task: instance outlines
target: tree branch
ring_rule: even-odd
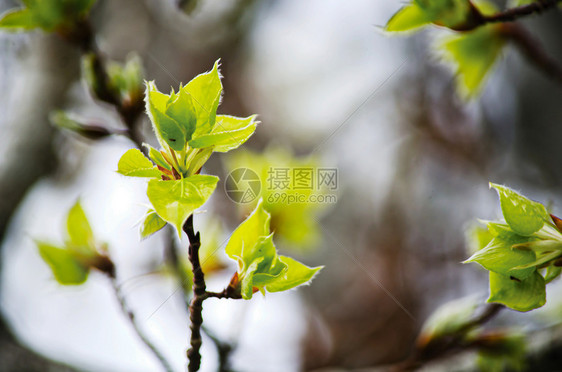
[[[482,15],[482,20],[483,24],[492,23],[496,23],[511,22],[523,17],[536,13],[540,13],[556,6],[561,0],[539,0],[532,3],[525,5],[508,9],[490,16]]]
[[[150,350],[153,354],[158,360],[165,371],[169,372],[173,372],[171,366],[164,356],[148,338],[142,330],[140,326],[137,322],[134,314],[128,307],[125,299],[117,282],[115,275],[109,275],[114,293],[117,300],[120,306],[121,310],[126,316],[129,320],[135,332],[139,338]]]
[[[187,234],[189,241],[189,252],[188,250],[189,259],[192,265],[193,275],[193,297],[189,307],[190,313],[191,327],[190,348],[187,352],[187,356],[189,361],[188,372],[194,372],[199,370],[201,361],[200,349],[202,343],[201,332],[201,328],[203,320],[202,313],[202,304],[206,297],[206,285],[203,272],[201,268],[199,257],[200,240],[200,236],[199,232],[195,233],[193,223],[193,215],[191,215],[183,226],[183,231]]]
[[[463,326],[457,329],[454,333],[442,335],[430,341],[429,343],[422,346],[417,346],[411,356],[403,362],[396,365],[391,370],[397,372],[413,371],[419,368],[428,362],[444,357],[449,356],[477,346],[465,341],[465,335],[475,328],[483,325],[496,316],[506,306],[495,303],[488,303],[480,315],[469,321]]]

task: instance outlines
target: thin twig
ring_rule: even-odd
[[[518,24],[505,24],[501,29],[502,34],[513,42],[527,58],[549,76],[561,83],[562,83],[562,68],[557,61],[550,57],[545,51],[540,42],[523,27]]]
[[[150,350],[160,363],[165,371],[172,372],[173,370],[171,366],[164,356],[148,338],[144,333],[139,325],[136,320],[134,313],[130,310],[122,293],[121,288],[118,284],[115,276],[110,276],[111,283],[113,291],[123,313],[129,320],[135,332],[139,338]]]
[[[486,323],[495,317],[506,306],[495,303],[489,303],[484,309],[480,315],[469,321],[463,326],[457,329],[454,333],[442,335],[432,340],[428,343],[416,348],[409,358],[393,367],[391,371],[400,372],[412,371],[418,369],[425,364],[431,361],[452,355],[475,347],[476,345],[465,340],[466,334],[472,330]]]
[[[562,1],[562,0],[539,0],[529,4],[516,7],[508,9],[502,12],[497,13],[493,15],[487,16],[483,15],[483,23],[496,23],[511,22],[523,17],[536,13],[540,13],[556,6],[556,4]]]

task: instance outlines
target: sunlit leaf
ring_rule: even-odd
[[[287,265],[287,269],[283,275],[281,276],[271,284],[265,285],[268,292],[276,292],[288,290],[299,286],[308,284],[313,278],[323,267],[323,266],[311,268],[289,257],[283,256],[279,256],[279,258],[283,263]]]
[[[36,242],[40,254],[43,259],[50,267],[56,279],[60,284],[67,285],[76,285],[81,284],[86,281],[89,272],[88,267],[81,264],[70,251],[42,242]]]
[[[461,34],[457,34],[444,38],[438,47],[443,53],[444,59],[452,65],[458,76],[457,81],[457,85],[462,95],[469,98],[479,94],[483,85],[483,82],[499,56],[506,41],[496,25],[480,27],[473,31]]]
[[[166,221],[162,220],[154,210],[150,210],[145,217],[142,223],[140,229],[140,234],[142,239],[146,238],[160,230],[166,225]]]
[[[148,159],[137,149],[130,149],[122,155],[118,163],[118,168],[117,172],[123,175],[133,177],[140,177],[159,178],[161,177],[161,173],[153,163]]]
[[[529,311],[543,306],[546,302],[545,282],[543,277],[536,271],[525,279],[512,279],[508,276],[500,274],[494,272],[490,272],[490,296],[487,302],[494,302],[503,304],[512,309],[523,312]]]
[[[534,233],[542,228],[546,221],[550,221],[550,217],[544,205],[533,201],[527,198],[507,187],[501,185],[490,183],[490,186],[496,189],[500,198],[501,208],[505,219],[513,231],[518,234],[527,236]]]
[[[533,252],[516,249],[512,249],[513,243],[504,241],[499,238],[493,238],[486,247],[478,251],[468,259],[464,263],[473,262],[477,262],[488,270],[498,273],[515,277],[519,279],[525,278],[532,274],[535,270],[534,268],[516,268],[535,261],[535,255]],[[524,237],[521,243],[528,241]]]
[[[195,175],[179,180],[162,181],[160,180],[150,180],[148,184],[147,193],[149,199],[155,210],[162,219],[176,227],[179,235],[181,236],[182,228],[188,217],[198,208],[204,204],[211,195],[216,187],[218,181],[218,177],[207,175]]]
[[[551,265],[547,267],[546,273],[544,278],[546,283],[548,283],[560,276],[560,275],[562,271],[562,267],[553,265]]]
[[[146,107],[147,112],[155,129],[156,135],[162,147],[168,146],[177,151],[183,150],[186,144],[186,131],[176,120],[165,114],[169,97],[168,95],[159,92],[154,82],[147,82],[145,97]]]
[[[83,209],[79,201],[77,201],[69,211],[67,218],[66,225],[70,244],[75,247],[80,248],[88,248],[84,251],[89,251],[94,252],[95,249],[93,232]]]
[[[213,146],[213,151],[218,152],[226,152],[238,147],[248,140],[255,131],[257,123],[255,120],[256,116],[251,116],[247,118],[242,118],[225,115],[218,115],[215,125],[210,133],[203,135],[192,140],[188,143],[191,147],[198,148]]]
[[[9,10],[3,14],[0,20],[0,28],[5,30],[12,31],[30,30],[38,27],[38,24],[34,20],[32,12],[28,9],[17,9],[15,10]]]
[[[393,32],[401,32],[414,30],[429,24],[431,21],[430,17],[419,7],[417,3],[412,3],[403,7],[396,13],[395,13],[387,23],[384,31]]]

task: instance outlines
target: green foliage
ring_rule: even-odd
[[[494,272],[490,272],[490,296],[487,302],[495,302],[503,304],[515,310],[523,312],[529,311],[543,306],[546,302],[545,281],[541,274],[535,270],[531,275],[524,279],[519,279],[504,275]]]
[[[403,7],[396,13],[395,13],[387,23],[385,27],[385,31],[390,32],[400,32],[411,31],[430,24],[432,20],[430,18],[417,3],[412,3]]]
[[[426,321],[423,326],[418,341],[418,345],[424,347],[433,341],[442,337],[455,334],[461,331],[464,326],[471,320],[477,307],[477,303],[474,297],[468,297],[448,302],[442,305],[435,311],[431,315]]]
[[[248,150],[234,154],[225,160],[229,172],[242,168],[250,169],[257,174],[261,183],[260,195],[263,200],[264,208],[272,215],[272,229],[276,232],[276,236],[293,249],[309,249],[319,243],[320,237],[320,228],[317,221],[319,215],[325,208],[326,204],[308,202],[300,203],[288,203],[286,199],[275,197],[281,192],[289,196],[298,194],[303,195],[307,198],[314,193],[323,194],[322,190],[288,190],[271,187],[271,169],[285,169],[289,170],[301,168],[308,168],[317,169],[320,164],[316,158],[297,158],[285,149],[270,147],[260,154]],[[238,204],[241,212],[247,215],[257,204],[259,197],[246,204]]]
[[[480,240],[481,246],[466,262],[477,262],[485,268],[490,271],[490,296],[487,302],[497,302],[519,311],[528,311],[543,306],[546,300],[545,284],[560,275],[560,268],[555,266],[556,262],[562,255],[562,234],[543,205],[531,200],[504,186],[490,183],[490,186],[497,190],[505,222],[497,222],[483,221],[487,226],[489,235],[493,238],[487,243],[485,238]],[[470,244],[474,245],[474,238]],[[545,270],[545,277],[541,274]]]
[[[139,56],[133,53],[128,56],[124,64],[112,61],[107,64],[107,71],[109,79],[109,85],[111,89],[119,94],[121,101],[125,104],[129,104],[136,101],[143,95],[143,75],[144,77],[142,62]]]
[[[479,371],[486,372],[521,371],[525,369],[526,343],[524,335],[517,331],[503,330],[501,331],[483,333],[479,335],[477,340],[482,346],[478,352],[477,364]]]
[[[168,95],[158,91],[154,82],[147,82],[145,99],[147,112],[151,120],[154,131],[162,149],[158,150],[147,145],[149,160],[139,150],[133,149],[126,152],[121,158],[118,165],[118,172],[127,176],[153,178],[148,182],[147,194],[155,212],[161,220],[149,212],[141,227],[141,236],[146,237],[160,229],[163,221],[173,224],[181,236],[182,226],[195,209],[204,204],[215,189],[218,177],[198,175],[204,164],[214,152],[226,152],[236,148],[249,139],[256,129],[255,116],[245,118],[223,115],[218,115],[218,121],[216,112],[221,99],[222,87],[218,60],[211,71],[197,76],[184,86],[180,86],[177,93],[173,91]]]
[[[264,209],[264,205],[261,200],[254,211],[233,233],[226,247],[227,256],[239,263],[234,285],[244,299],[251,299],[254,292],[258,290],[264,293],[265,291],[274,292],[284,291],[308,283],[322,267],[310,268],[291,258],[278,255],[272,239],[274,234],[270,234],[270,214]]]
[[[166,223],[154,210],[149,210],[143,220],[141,224],[140,231],[140,235],[142,239],[146,238],[165,227]]]
[[[36,241],[37,246],[40,254],[43,259],[50,267],[56,280],[61,284],[66,285],[76,285],[81,284],[86,281],[89,272],[89,268],[81,263],[80,261],[72,251],[64,247],[63,248],[54,246],[44,242]]]
[[[81,284],[86,281],[89,272],[91,268],[96,268],[110,275],[113,275],[113,265],[107,256],[99,252],[98,248],[98,244],[95,240],[94,235],[89,222],[79,201],[77,201],[71,208],[68,213],[66,221],[66,237],[64,246],[61,247],[40,241],[36,241],[39,252],[44,261],[49,265],[56,279],[60,284],[67,285],[74,285]]]
[[[179,180],[167,180],[165,181],[152,179],[148,182],[147,195],[157,214],[165,221],[175,226],[180,237],[183,225],[194,210],[203,205],[211,195],[215,188],[218,181],[218,177],[207,175],[194,175],[187,178],[183,178]]]
[[[500,55],[506,41],[501,32],[501,26],[493,25],[489,26],[481,27],[474,31],[467,33],[451,35],[444,38],[437,46],[444,60],[450,64],[457,75],[457,86],[462,96],[469,98],[478,95],[481,90],[486,77]]]
[[[26,8],[10,10],[2,15],[0,22],[0,28],[12,31],[24,31],[39,28],[49,32],[58,31],[63,31],[67,29],[72,28],[74,23],[84,17],[95,2],[95,0],[22,0]]]
[[[130,149],[121,157],[118,163],[118,168],[117,172],[123,175],[133,177],[137,177],[160,178],[162,174],[154,164],[142,154],[142,152],[137,149]]]

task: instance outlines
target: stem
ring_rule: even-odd
[[[189,241],[189,259],[192,265],[193,275],[193,297],[189,307],[190,313],[191,327],[190,348],[187,352],[187,356],[189,361],[188,372],[194,372],[199,370],[201,361],[200,349],[202,343],[201,332],[201,328],[203,320],[202,313],[202,306],[203,302],[207,297],[206,286],[203,272],[199,260],[200,236],[199,232],[195,233],[193,223],[193,215],[191,215],[183,226],[183,231],[187,234]]]
[[[173,370],[171,366],[164,356],[148,338],[142,330],[140,326],[137,322],[134,314],[129,308],[118,284],[115,275],[110,275],[111,284],[112,284],[113,291],[120,306],[121,310],[126,316],[129,320],[135,332],[139,338],[150,350],[160,363],[164,370],[168,372],[172,372]]]
[[[483,23],[511,22],[523,17],[536,13],[540,13],[551,8],[555,7],[557,3],[561,2],[562,0],[539,0],[532,3],[525,5],[508,9],[502,12],[489,16],[483,15]]]
[[[399,372],[412,371],[418,369],[428,362],[467,350],[475,346],[464,340],[466,334],[475,328],[481,326],[496,316],[506,306],[496,303],[489,303],[485,308],[481,314],[468,322],[451,334],[445,334],[437,338],[432,340],[427,344],[421,347],[416,348],[410,357],[392,368],[392,371]]]
[[[109,104],[114,106],[120,117],[127,129],[126,135],[130,140],[134,142],[139,149],[143,150],[142,144],[143,140],[142,135],[136,125],[137,119],[144,110],[142,96],[126,102],[122,100],[118,93],[113,90],[108,81],[110,81],[105,61],[95,41],[95,37],[90,24],[87,19],[79,21],[72,30],[62,30],[59,33],[63,38],[79,47],[83,55],[89,54],[93,55],[93,67],[94,77],[96,81],[94,93],[96,98]]]
[[[548,75],[562,84],[562,67],[544,51],[544,49],[539,41],[534,37],[524,28],[520,25],[516,24],[505,24],[502,28],[501,33],[515,43],[515,44],[528,59]]]

